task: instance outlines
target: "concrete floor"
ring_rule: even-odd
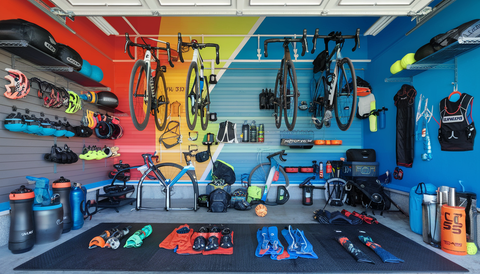
[[[315,209],[323,208],[325,202],[317,199],[312,206],[303,206],[299,200],[291,200],[283,206],[269,206],[267,216],[263,218],[257,217],[253,210],[242,212],[232,209],[223,214],[216,214],[207,212],[206,208],[200,208],[197,212],[189,211],[155,211],[145,210],[135,211],[134,206],[127,205],[121,208],[119,214],[112,209],[106,209],[93,216],[93,220],[87,220],[81,230],[74,230],[62,235],[58,241],[51,243],[40,245],[35,245],[31,251],[21,254],[12,254],[6,245],[0,247],[0,273],[7,274],[33,273],[33,271],[12,271],[15,267],[76,236],[101,222],[141,222],[146,223],[150,222],[155,223],[183,223],[192,224],[196,223],[207,224],[249,223],[270,224],[287,221],[291,223],[314,223],[312,216]],[[449,259],[466,268],[473,273],[480,273],[480,251],[477,255],[457,256],[449,254],[423,243],[421,235],[411,232],[408,218],[398,212],[387,212],[382,216],[376,215],[379,222],[393,229],[403,235],[423,245],[444,257]],[[344,206],[346,210],[359,212],[363,209],[357,205],[357,207]],[[61,271],[44,271],[40,270],[35,271],[36,274],[59,273],[64,273]],[[327,207],[327,210],[331,211],[342,210],[336,206],[335,208]]]

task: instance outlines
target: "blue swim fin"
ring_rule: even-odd
[[[295,258],[300,257],[307,258],[318,259],[318,257],[313,250],[313,246],[307,239],[304,234],[304,232],[298,229],[293,229],[290,225],[287,229],[282,230],[282,234],[286,240],[289,245],[287,250],[290,255],[290,257]]]
[[[381,258],[384,263],[402,263],[405,261],[401,259],[400,259],[393,255],[389,252],[384,249],[378,244],[374,242],[373,241],[371,237],[367,236],[359,235],[359,237],[360,241],[369,247]]]
[[[268,228],[267,227],[263,227],[262,229],[257,230],[257,235],[258,245],[256,249],[255,254],[258,257],[262,257],[267,254],[268,251],[270,247],[269,242],[268,232]]]

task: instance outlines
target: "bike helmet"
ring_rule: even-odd
[[[56,130],[53,135],[57,137],[61,137],[65,135],[66,131],[65,125],[60,121],[55,121],[51,123]]]
[[[81,100],[79,96],[79,95],[72,91],[68,91],[69,95],[69,99],[68,106],[67,110],[64,112],[71,114],[76,113],[77,111],[81,109]]]
[[[120,124],[116,124],[112,123],[111,125],[113,130],[112,134],[110,138],[111,139],[113,140],[121,138],[123,135],[123,129],[121,125]]]
[[[78,126],[74,127],[75,135],[75,136],[80,137],[89,137],[93,134],[93,130],[87,126],[81,125],[82,126]]]
[[[110,123],[103,121],[99,121],[96,127],[95,128],[95,133],[98,138],[103,139],[108,139],[112,136],[113,130],[112,126]]]
[[[57,129],[53,126],[48,118],[40,118],[41,123],[41,127],[42,127],[37,134],[37,135],[44,136],[50,136],[54,134],[56,130]]]
[[[24,116],[19,112],[15,113],[12,113],[7,116],[4,121],[4,125],[6,129],[15,132],[19,132],[23,131],[27,129],[27,127]]]
[[[10,74],[4,77],[7,80],[11,82],[5,85],[6,91],[4,94],[4,96],[10,99],[19,99],[27,96],[30,90],[30,84],[26,76],[21,72],[17,70],[6,68],[5,70]]]
[[[36,118],[34,114],[30,115],[32,116],[24,115],[26,124],[26,128],[24,131],[25,133],[34,134],[38,133],[41,129],[42,128],[41,125],[40,120],[37,118]]]
[[[65,130],[66,128],[65,137],[74,137],[76,133],[76,132],[73,126],[72,127],[68,121],[67,120],[65,124],[64,122]]]

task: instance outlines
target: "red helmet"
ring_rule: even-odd
[[[28,80],[26,76],[21,72],[17,70],[6,68],[5,70],[10,74],[4,77],[11,82],[9,84],[5,85],[6,89],[6,93],[5,91],[4,96],[10,99],[17,99],[25,97],[29,93],[30,89],[30,85]]]

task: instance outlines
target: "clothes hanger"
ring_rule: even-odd
[[[453,87],[453,92],[451,93],[450,94],[448,98],[449,101],[454,102],[458,101],[458,99],[460,99],[461,94],[463,94],[458,91],[458,84],[455,84],[454,82]]]

